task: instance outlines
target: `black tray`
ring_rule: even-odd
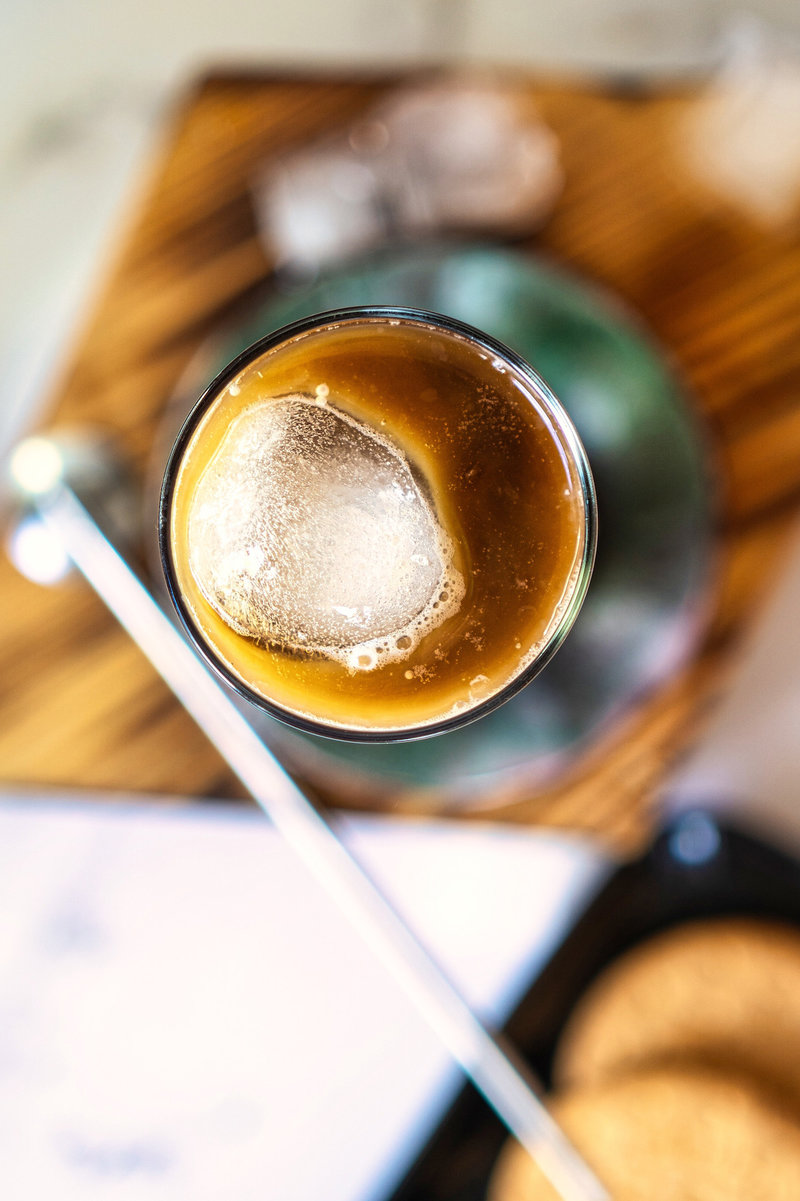
[[[520,1004],[503,1031],[549,1087],[555,1047],[571,1011],[595,976],[620,954],[643,939],[683,921],[723,915],[767,916],[800,925],[800,863],[793,857],[740,828],[718,822],[702,812],[682,815],[663,831],[643,858],[619,868],[586,910]],[[480,1096],[469,1086],[464,1088],[390,1201],[484,1201],[492,1168],[508,1133]]]

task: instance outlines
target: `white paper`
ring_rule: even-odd
[[[232,806],[182,807],[55,803],[8,799],[0,804],[0,1195],[12,1201],[266,1201],[363,1201],[384,1196],[420,1146],[460,1079],[434,1037],[261,816]],[[349,841],[475,1005],[497,1022],[508,1013],[607,868],[581,840],[498,827],[361,819],[349,822]]]

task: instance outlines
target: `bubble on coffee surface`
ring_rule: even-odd
[[[453,564],[453,543],[438,520],[432,501],[397,445],[332,404],[325,386],[314,395],[293,394],[257,401],[235,417],[201,477],[190,502],[188,524],[189,568],[205,599],[234,631],[259,643],[334,659],[354,672],[409,658],[423,636],[458,610],[465,591],[463,577]]]

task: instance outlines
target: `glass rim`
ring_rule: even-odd
[[[278,721],[301,732],[345,742],[370,744],[424,740],[460,728],[487,716],[525,688],[552,659],[574,625],[590,583],[597,548],[597,504],[593,476],[583,443],[565,408],[540,375],[522,356],[499,340],[458,319],[431,311],[408,306],[364,305],[326,310],[291,322],[258,339],[227,363],[202,392],[183,422],[167,460],[159,499],[158,536],[161,564],[170,597],[184,629],[206,665],[235,692]],[[171,527],[172,503],[179,469],[188,446],[206,412],[229,383],[256,358],[279,345],[323,326],[371,320],[385,320],[430,325],[468,339],[507,363],[533,386],[533,391],[565,441],[576,470],[583,503],[583,547],[574,585],[561,617],[537,656],[493,695],[467,710],[418,725],[375,729],[338,725],[305,717],[257,693],[224,664],[195,621],[178,583],[172,552]]]

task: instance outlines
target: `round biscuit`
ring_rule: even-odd
[[[573,1087],[620,1075],[644,1064],[690,1059],[751,1074],[800,1103],[800,931],[777,922],[738,918],[726,918],[683,924],[647,941],[616,960],[589,988],[569,1020],[557,1050],[553,1075],[557,1087]]]
[[[554,1116],[608,1190],[614,1201],[796,1201],[800,1194],[800,1128],[772,1107],[751,1082],[705,1069],[666,1067],[634,1074],[572,1092],[552,1102]],[[523,1149],[513,1140],[503,1149],[489,1185],[488,1201],[559,1201],[558,1195]]]

